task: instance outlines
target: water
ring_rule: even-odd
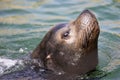
[[[88,9],[94,12],[99,22],[101,31],[99,39],[99,64],[97,68],[103,72],[97,71],[99,72],[95,72],[90,76],[101,76],[105,71],[106,76],[101,79],[104,80],[119,80],[120,72],[120,15],[120,0],[0,0],[0,65],[2,64],[2,60],[5,59],[9,62],[13,63],[13,65],[17,62],[15,61],[24,57],[30,53],[38,44],[39,43],[50,28],[59,23],[73,21],[84,9]],[[2,67],[0,71],[2,70],[2,74],[4,74],[4,67]],[[9,66],[5,69],[9,68],[10,64],[5,64]]]

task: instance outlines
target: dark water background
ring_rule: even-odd
[[[96,16],[99,22],[101,31],[99,39],[99,62],[98,69],[103,71],[108,74],[100,80],[120,80],[120,0],[0,0],[0,58],[8,58],[12,60],[20,59],[33,50],[38,44],[42,39],[49,29],[56,24],[64,22],[68,22],[75,19],[84,9],[88,9],[92,11]],[[103,73],[97,72],[92,75],[93,76],[99,76]]]

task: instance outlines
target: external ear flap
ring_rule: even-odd
[[[89,39],[92,38],[90,39],[95,38],[98,38],[95,36],[98,36],[99,30],[99,28],[97,20],[93,13],[92,13],[88,10],[84,10],[78,17],[74,22],[74,24],[77,28],[79,30],[81,37],[80,35],[80,40],[82,41],[80,41],[83,46],[83,48],[87,47],[89,43],[90,42],[88,41],[93,41],[91,40]],[[94,39],[93,40],[94,40],[96,39]]]

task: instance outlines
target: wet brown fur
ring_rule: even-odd
[[[90,11],[86,10],[82,12],[75,21],[68,23],[57,25],[50,30],[45,36],[41,42],[36,48],[31,55],[32,60],[33,59],[37,59],[40,60],[40,64],[42,64],[38,66],[43,67],[44,67],[58,73],[60,72],[64,74],[65,73],[71,74],[73,75],[80,74],[84,74],[96,68],[96,67],[98,63],[98,38],[100,30],[99,27],[96,17],[90,12]],[[62,38],[61,36],[65,31],[69,31],[70,28],[71,34],[74,33],[74,36],[70,36],[67,38],[68,40],[72,38],[72,37],[76,37],[75,38],[74,42],[69,44],[63,39],[60,38]],[[84,18],[87,18],[88,16],[88,23],[84,22]]]

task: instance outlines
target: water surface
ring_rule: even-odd
[[[68,22],[75,19],[84,9],[88,9],[94,12],[99,22],[101,31],[99,39],[99,64],[97,68],[100,70],[105,71],[106,76],[101,79],[102,80],[119,80],[120,72],[120,0],[0,0],[0,58],[13,60],[20,59],[24,57],[36,47],[50,28],[59,23],[66,22]],[[101,74],[98,70],[98,72],[92,74],[91,76],[101,76],[102,73],[103,75],[103,71]],[[0,73],[5,73],[2,69],[3,72]],[[2,65],[1,62],[0,65]]]

